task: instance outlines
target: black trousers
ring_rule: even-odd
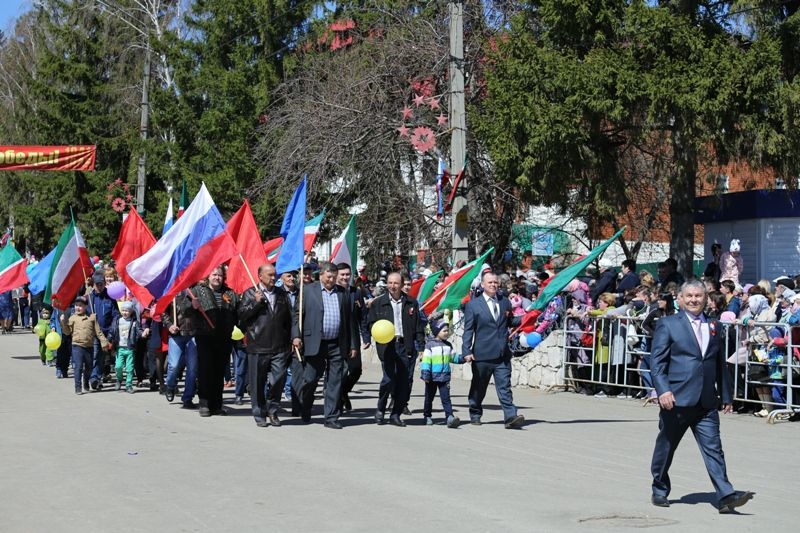
[[[207,407],[213,411],[222,408],[223,400],[224,375],[225,367],[229,362],[232,348],[232,341],[229,336],[225,338],[215,335],[197,335],[195,339],[198,356],[198,394],[201,407]]]
[[[343,399],[350,393],[355,385],[359,380],[362,374],[363,370],[361,355],[360,350],[356,357],[344,357],[345,363],[345,371],[342,386],[342,395]]]
[[[383,375],[379,388],[379,394],[377,410],[381,412],[386,412],[388,398],[392,397],[394,401],[392,408],[391,415],[398,415],[402,414],[408,403],[410,395],[410,379],[413,375],[416,359],[416,353],[407,354],[404,342],[392,341],[385,348],[382,361]]]
[[[148,374],[150,385],[150,389],[153,390],[156,383],[164,387],[164,364],[167,356],[166,352],[161,351],[157,351],[153,349],[148,349],[147,352]]]
[[[337,421],[341,413],[340,405],[344,367],[343,357],[337,339],[321,341],[319,353],[312,356],[303,356],[303,362],[292,360],[292,400],[293,412],[298,412],[304,418],[310,417],[316,389],[322,374],[326,373],[324,400],[324,415],[326,421]],[[278,393],[281,391],[276,387]]]
[[[278,385],[284,381],[290,355],[287,351],[282,353],[247,353],[250,387],[250,393],[252,411],[255,418],[262,420],[268,415],[276,415],[280,405],[282,387]],[[265,394],[264,389],[267,382],[269,383],[269,393]]]

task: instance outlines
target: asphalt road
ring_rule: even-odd
[[[69,531],[371,531],[588,531],[659,527],[659,531],[787,531],[795,528],[800,468],[800,425],[791,423],[768,424],[751,416],[723,416],[722,433],[730,479],[738,489],[757,491],[756,497],[737,515],[718,515],[712,487],[690,434],[685,438],[672,466],[672,506],[666,510],[650,506],[649,462],[657,427],[657,410],[629,400],[598,399],[564,393],[547,394],[533,389],[514,390],[515,400],[528,421],[522,430],[505,430],[493,390],[489,391],[483,427],[467,426],[456,429],[423,426],[421,386],[415,384],[408,427],[376,426],[372,421],[381,368],[369,364],[353,398],[354,413],[343,418],[343,431],[323,428],[319,400],[310,427],[285,415],[283,428],[257,428],[247,406],[227,405],[232,416],[203,418],[143,389],[132,395],[108,390],[76,397],[71,380],[59,380],[38,361],[36,338],[29,332],[0,336],[0,532]],[[458,415],[467,420],[467,382],[454,381],[452,393]],[[232,392],[226,392],[226,403],[233,401]]]

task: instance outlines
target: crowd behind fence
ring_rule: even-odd
[[[713,334],[720,335],[720,347],[724,352],[727,370],[734,395],[734,409],[739,413],[752,412],[757,416],[766,418],[770,424],[800,413],[800,327],[777,322],[746,321],[718,322],[720,329]],[[643,317],[613,316],[599,316],[580,321],[567,318],[564,322],[563,364],[565,384],[576,392],[602,397],[637,398],[647,402],[655,401],[656,395],[650,375],[650,352],[652,337],[642,326]]]

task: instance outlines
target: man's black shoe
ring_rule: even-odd
[[[277,416],[278,415],[273,414],[269,416],[269,421],[272,426],[279,427],[282,425],[281,422]]]
[[[190,400],[189,400],[182,403],[182,407],[180,408],[184,409],[193,410],[198,408],[197,404]]]
[[[342,425],[337,421],[328,421],[330,422],[325,422],[324,427],[334,429],[342,429]]]
[[[406,406],[404,409],[403,414],[406,416],[410,416],[413,414],[411,410]]]
[[[211,411],[211,414],[215,416],[227,416],[228,414],[227,410],[223,408],[219,408]]]
[[[175,391],[174,389],[169,389],[169,388],[164,392],[167,401],[170,402],[174,401]]]
[[[668,501],[667,497],[658,495],[652,495],[651,500],[651,501],[654,506],[663,507],[669,507],[670,505],[669,501]]]
[[[754,497],[755,492],[743,491],[737,491],[721,499],[719,503],[719,514],[725,514],[732,513],[735,508],[743,506]]]
[[[391,415],[389,421],[390,424],[399,427],[406,427],[406,423],[401,419],[400,419],[399,415]]]
[[[517,429],[521,427],[524,422],[524,416],[518,414],[512,417],[511,417],[505,421],[505,429]]]
[[[309,424],[311,421],[311,416],[309,415],[301,415],[301,419],[304,424]]]
[[[374,416],[375,420],[378,425],[382,425],[385,424],[385,417],[384,412],[380,411],[381,410],[376,410],[376,412]]]
[[[99,381],[97,380],[91,380],[90,382],[90,386],[92,390],[98,390],[99,386]]]
[[[342,410],[344,412],[350,412],[352,409],[352,405],[350,400],[348,396],[344,394]]]

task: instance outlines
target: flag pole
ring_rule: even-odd
[[[304,276],[304,264],[301,264],[300,273],[300,279],[299,302],[299,310],[298,327],[300,335],[301,341],[303,337],[303,305],[304,283],[303,284]],[[302,363],[303,359],[298,348],[295,345],[294,349],[296,354],[298,358],[298,361]]]
[[[199,311],[205,319],[211,328],[214,329],[215,327],[213,323],[210,319],[206,313],[202,308],[198,308],[197,311]],[[197,300],[195,296],[189,288],[186,288],[187,292],[191,299],[193,301]]]

